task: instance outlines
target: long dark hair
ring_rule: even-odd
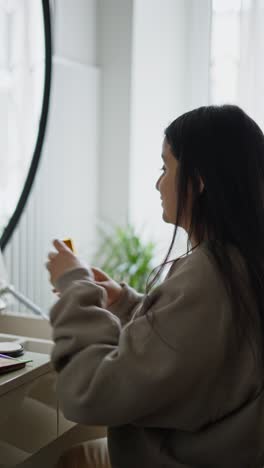
[[[183,114],[171,123],[165,130],[165,137],[172,153],[179,163],[177,179],[177,210],[175,227],[171,244],[163,262],[150,273],[145,290],[146,297],[159,278],[166,264],[177,260],[168,261],[176,237],[178,224],[186,206],[188,181],[191,182],[193,194],[191,223],[187,241],[187,254],[192,251],[190,240],[194,232],[198,245],[206,239],[209,253],[218,267],[233,303],[234,319],[239,339],[248,338],[254,354],[263,369],[264,327],[264,136],[259,126],[240,107],[233,105],[204,106]],[[230,255],[230,246],[234,247],[243,260],[259,313],[256,318],[256,307],[246,306],[245,295],[241,293],[245,288]],[[200,192],[199,175],[204,183],[204,190]],[[158,272],[149,283],[149,278],[158,267]]]

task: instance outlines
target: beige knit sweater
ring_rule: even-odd
[[[112,468],[192,468],[196,467],[235,468],[258,468],[264,465],[264,403],[263,394],[260,390],[260,377],[257,373],[251,351],[247,343],[238,348],[236,340],[231,303],[220,275],[212,259],[208,255],[206,243],[202,243],[194,252],[180,259],[172,265],[164,281],[150,293],[148,305],[143,296],[122,281],[123,292],[119,300],[106,310],[106,293],[103,287],[94,284],[86,269],[80,268],[66,273],[58,280],[57,287],[62,293],[61,297],[51,310],[51,321],[55,344],[52,354],[52,362],[58,374],[58,395],[63,412],[68,419],[88,425],[103,425],[108,427],[108,444]],[[239,257],[234,253],[234,260],[239,266]]]

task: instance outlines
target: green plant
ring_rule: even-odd
[[[107,234],[106,230],[96,226],[101,236],[101,242],[98,250],[93,259],[93,264],[103,270],[118,282],[125,281],[139,292],[144,293],[147,279],[153,268],[152,261],[156,244],[152,242],[143,243],[140,237],[136,233],[132,225],[128,223],[125,227],[115,226],[111,234]]]

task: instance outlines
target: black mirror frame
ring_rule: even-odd
[[[25,184],[17,205],[15,210],[6,227],[0,239],[0,248],[2,252],[10,240],[25,207],[32,187],[39,163],[47,124],[49,106],[51,85],[52,65],[52,48],[51,25],[51,17],[49,0],[42,0],[42,4],[44,25],[45,57],[45,69],[44,88],[41,114],[38,135],[31,163]]]

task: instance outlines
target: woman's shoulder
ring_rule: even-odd
[[[162,292],[166,291],[177,292],[179,287],[188,294],[194,294],[198,298],[209,299],[210,297],[213,299],[219,297],[222,299],[227,298],[227,292],[223,276],[220,270],[213,254],[207,242],[202,242],[190,253],[175,260],[172,265],[166,278],[162,284]],[[235,250],[231,249],[231,257],[238,265],[239,254]]]
[[[176,274],[176,275],[184,271],[189,271],[189,273],[193,272],[194,274],[199,271],[203,273],[201,279],[205,277],[208,273],[210,275],[212,274],[219,275],[219,268],[215,257],[213,251],[218,251],[219,256],[224,256],[224,253],[227,254],[232,263],[238,267],[236,268],[242,269],[245,265],[243,258],[238,249],[234,245],[229,244],[225,247],[219,247],[218,250],[214,249],[214,245],[206,241],[202,241],[196,248],[185,255],[176,259],[173,263],[169,271],[168,277]]]
[[[211,273],[216,270],[216,266],[211,252],[206,242],[202,242],[193,250],[187,253],[183,256],[176,258],[173,262],[168,274],[167,278],[186,272],[196,274],[198,280],[198,273],[201,278],[201,273],[205,274],[207,272]]]

